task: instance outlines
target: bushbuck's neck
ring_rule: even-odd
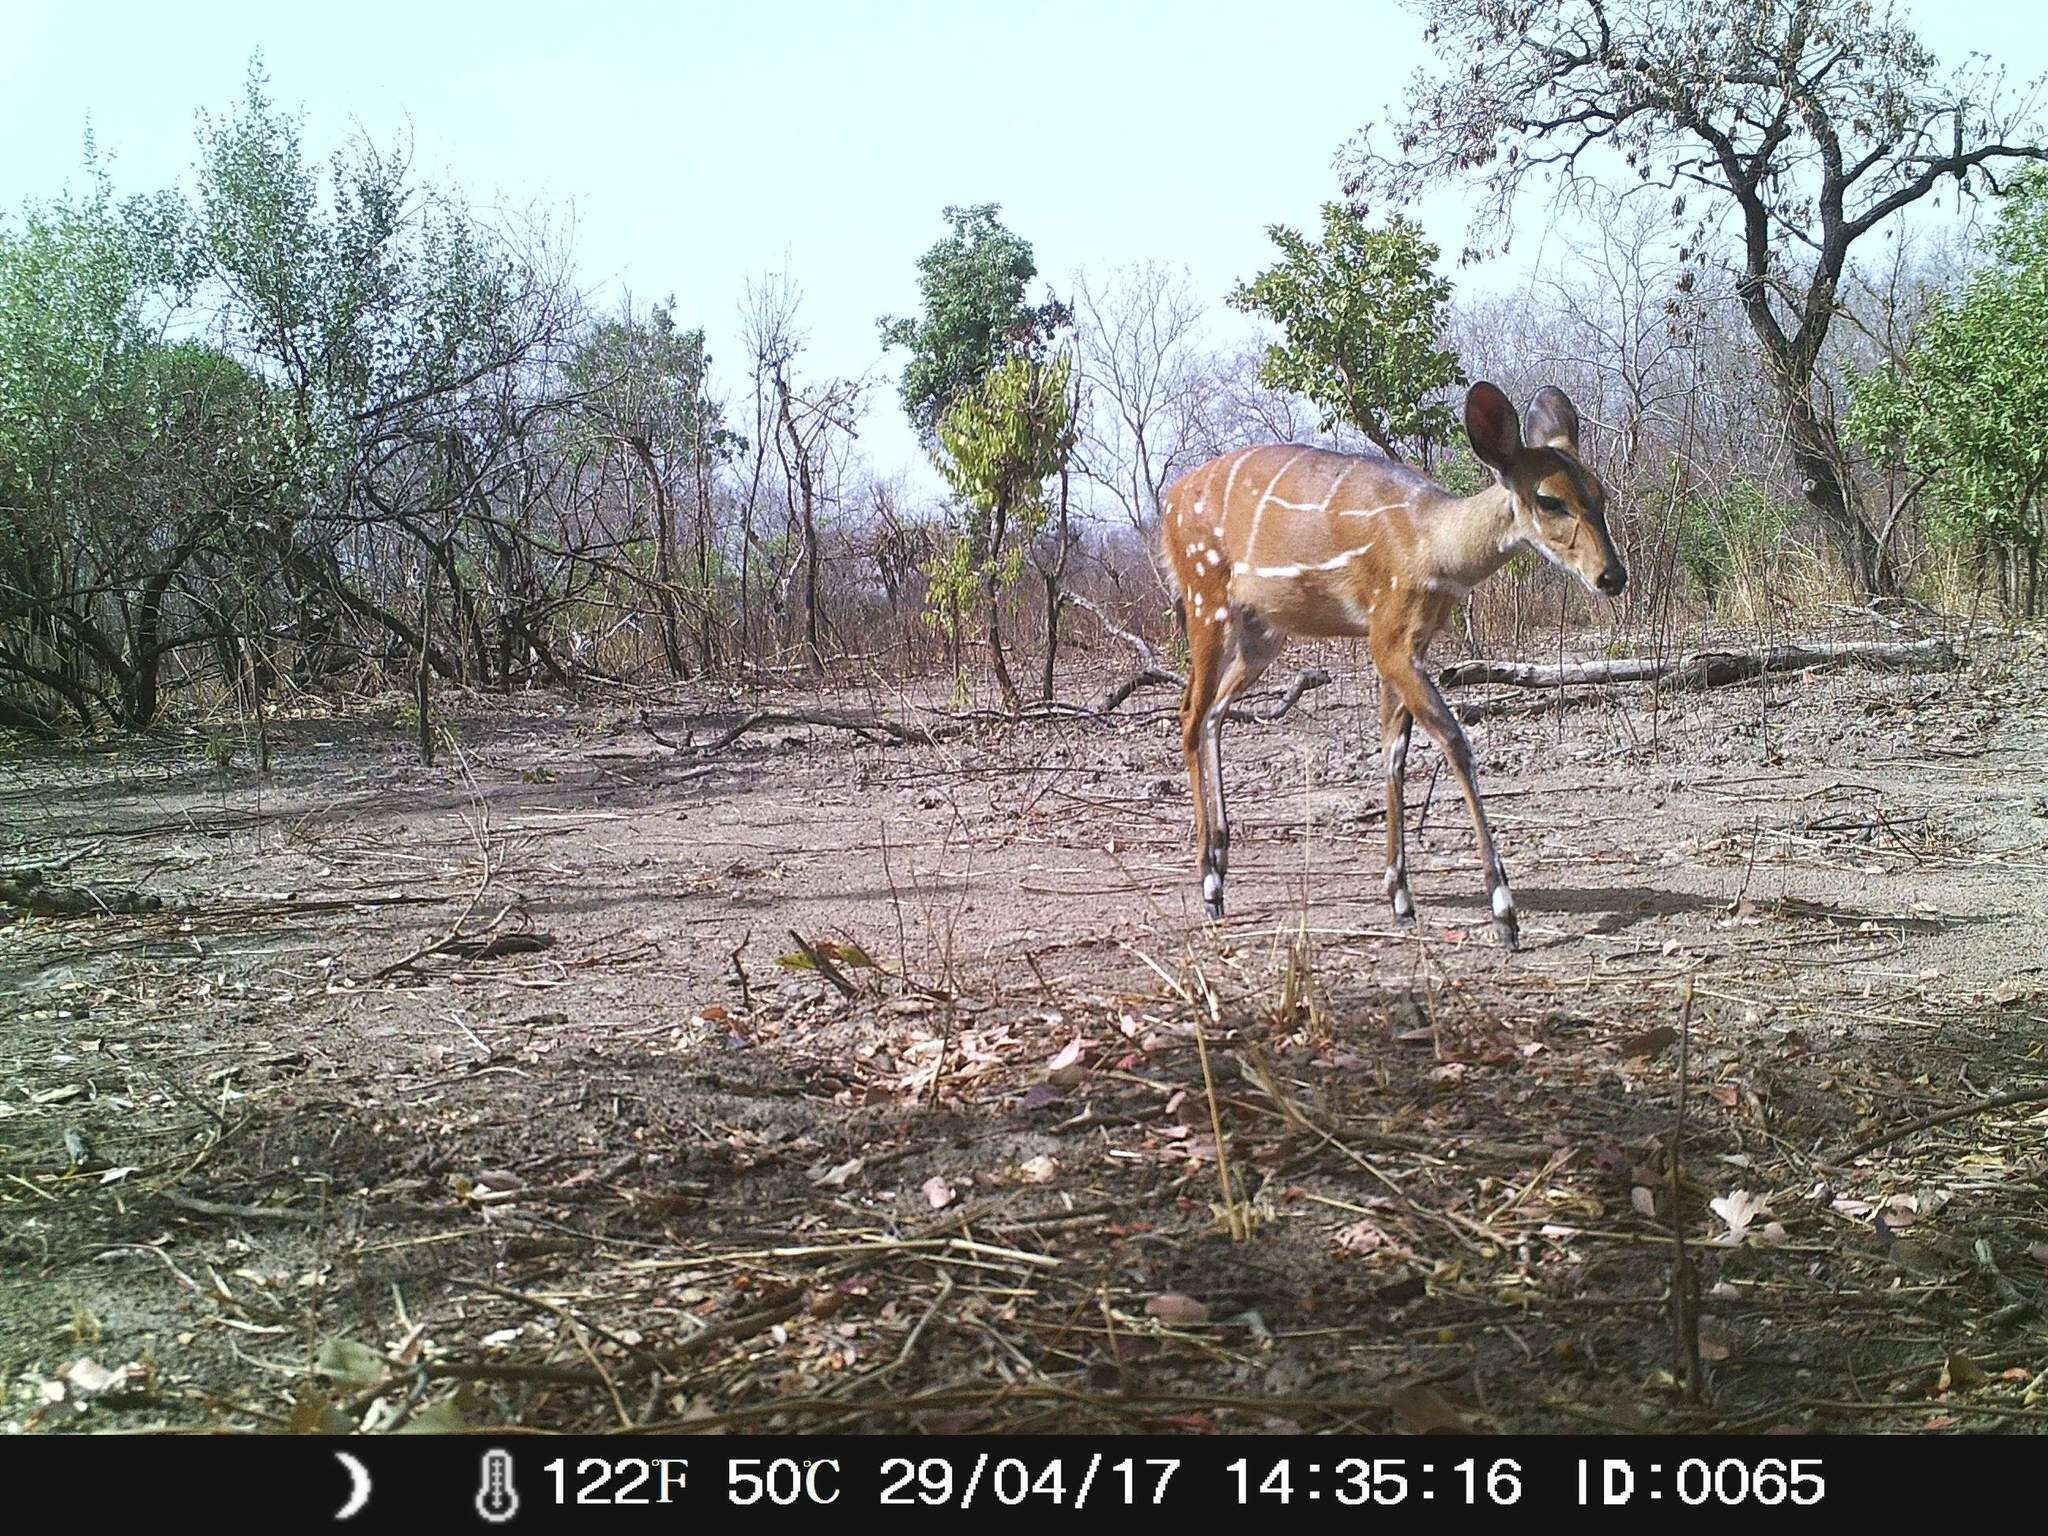
[[[1470,589],[1497,572],[1518,548],[1511,496],[1505,487],[1495,485],[1465,498],[1448,496],[1424,518],[1417,553],[1429,567],[1429,576]]]

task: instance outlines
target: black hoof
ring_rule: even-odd
[[[1224,903],[1221,895],[1205,900],[1205,907],[1208,917],[1213,920],[1220,920],[1224,914]]]
[[[1517,917],[1511,912],[1504,916],[1497,916],[1493,921],[1494,930],[1498,940],[1503,947],[1511,952],[1519,950],[1519,932]]]

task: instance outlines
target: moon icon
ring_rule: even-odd
[[[346,1504],[332,1516],[337,1521],[345,1521],[352,1518],[364,1508],[369,1499],[371,1491],[371,1480],[363,1463],[352,1455],[342,1452],[335,1452],[336,1459],[348,1470],[352,1480],[351,1492]]]

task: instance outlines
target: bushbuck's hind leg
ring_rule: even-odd
[[[1405,776],[1407,755],[1415,718],[1391,683],[1382,677],[1380,691],[1381,728],[1386,790],[1386,866],[1383,886],[1398,925],[1407,926],[1414,921],[1414,903],[1408,883],[1405,856]]]
[[[1484,886],[1490,904],[1496,936],[1510,951],[1519,947],[1518,921],[1506,872],[1493,839],[1478,788],[1469,743],[1459,722],[1444,702],[1434,683],[1422,672],[1413,656],[1396,654],[1376,658],[1384,679],[1396,691],[1402,704],[1433,738],[1450,762],[1472,814],[1481,858]]]

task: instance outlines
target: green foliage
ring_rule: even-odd
[[[2043,538],[2042,501],[2048,486],[2048,169],[2034,167],[2015,179],[2004,195],[1995,229],[1987,243],[1988,264],[1937,304],[1905,359],[1857,381],[1846,431],[1883,461],[1929,476],[1930,529],[1958,542],[2034,550]]]
[[[1282,225],[1268,230],[1283,259],[1228,295],[1231,307],[1272,320],[1283,330],[1283,340],[1270,347],[1260,369],[1266,387],[1299,393],[1321,408],[1323,431],[1346,421],[1390,453],[1400,441],[1444,442],[1451,438],[1458,420],[1451,408],[1430,398],[1464,381],[1458,358],[1443,343],[1451,285],[1432,271],[1439,253],[1415,224],[1398,217],[1378,231],[1343,205],[1332,203],[1323,208],[1323,241],[1319,244]]]
[[[157,669],[194,621],[189,612],[166,616],[173,584],[196,562],[233,563],[276,503],[289,471],[276,394],[257,374],[209,344],[159,339],[190,294],[190,275],[177,249],[185,226],[174,203],[161,198],[118,201],[91,165],[86,194],[24,209],[18,231],[0,233],[0,656],[0,683],[24,679],[55,689],[84,718],[95,704],[125,725],[143,726],[155,715]]]
[[[398,430],[426,428],[462,389],[519,356],[521,281],[511,254],[475,222],[458,199],[410,181],[408,157],[359,141],[331,160],[324,177],[304,153],[297,122],[274,105],[259,61],[252,64],[238,109],[220,121],[202,114],[192,258],[222,299],[222,318],[234,344],[286,390],[294,406],[296,440],[309,481],[345,472],[369,437],[387,442]]]
[[[709,359],[703,329],[679,330],[672,301],[654,306],[645,320],[631,314],[598,324],[579,345],[564,369],[566,383],[582,398],[578,417],[596,434],[643,439],[655,453],[676,459],[723,458],[745,445],[723,426],[721,406],[708,394]]]
[[[98,168],[91,167],[91,191],[82,198],[26,207],[18,233],[0,232],[0,492],[17,519],[58,514],[104,485],[128,451],[139,412],[146,413],[145,360],[156,346],[150,314],[176,302],[175,272],[166,244],[176,218],[164,205],[139,199],[117,203]]]
[[[1045,527],[1051,510],[1044,484],[1066,464],[1076,442],[1072,353],[1063,352],[1048,362],[1017,355],[1002,363],[976,388],[958,397],[937,421],[938,467],[963,503],[967,520],[964,537],[954,541],[927,569],[932,581],[929,598],[937,613],[956,600],[964,606],[972,589],[978,585],[1011,586],[1022,574],[1025,551]]]
[[[1035,307],[1025,302],[1026,289],[1037,273],[1032,246],[1001,223],[997,204],[945,208],[952,233],[933,245],[917,262],[924,315],[918,319],[885,317],[878,322],[884,346],[905,348],[911,353],[901,380],[901,399],[907,415],[927,440],[936,430],[940,415],[1009,354],[1038,355],[1058,328],[1071,324],[1071,311],[1055,298]]]
[[[1792,526],[1792,509],[1747,477],[1734,479],[1714,493],[1689,494],[1678,506],[1677,551],[1679,564],[1694,588],[1710,601],[1719,599],[1737,582],[1763,576],[1769,571]]]

